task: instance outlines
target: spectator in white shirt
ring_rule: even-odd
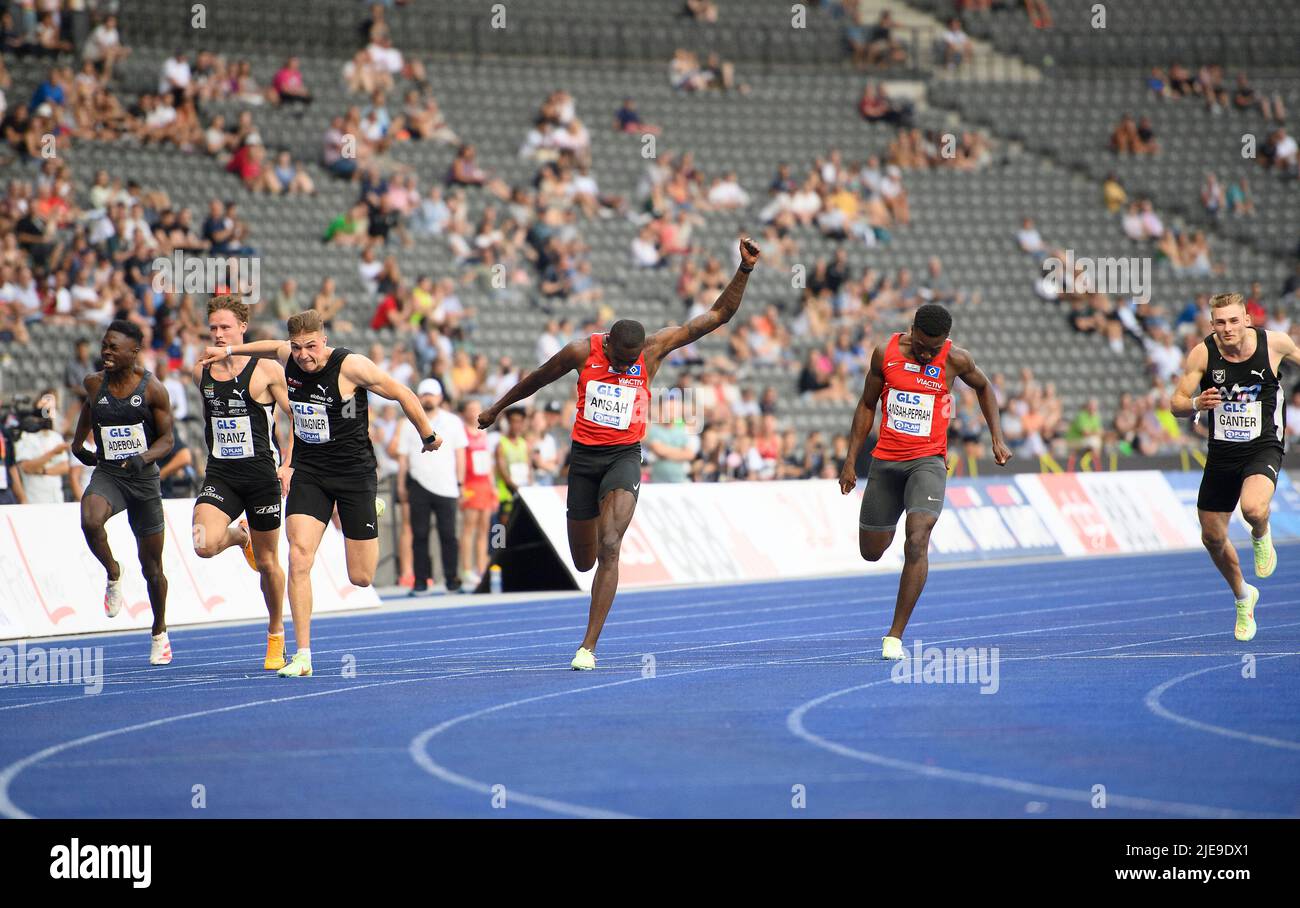
[[[170,95],[177,104],[189,92],[192,78],[191,70],[185,50],[177,49],[173,55],[164,62],[159,83],[159,93]]]
[[[409,505],[412,542],[414,583],[410,596],[421,596],[430,594],[429,584],[433,571],[429,542],[431,517],[436,518],[442,568],[448,592],[458,592],[461,584],[458,567],[459,546],[456,531],[460,497],[465,475],[468,438],[461,419],[443,407],[442,385],[435,378],[425,378],[418,384],[417,393],[433,431],[443,442],[437,450],[424,452],[424,442],[410,421],[404,421],[389,446],[389,454],[397,459],[399,500]]]

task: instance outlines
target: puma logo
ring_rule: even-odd
[[[1275,477],[1277,476],[1277,472],[1275,468],[1274,467],[1270,465],[1266,465],[1269,470],[1273,473]]]
[[[232,391],[236,395],[243,401],[245,390],[237,388]]]
[[[318,383],[317,384],[318,389],[323,393],[321,394],[327,394],[326,390],[323,386]]]
[[[373,529],[375,528],[374,524],[368,523],[366,525],[367,528]]]
[[[1249,370],[1250,374],[1258,376],[1262,382],[1264,375],[1263,370]]]

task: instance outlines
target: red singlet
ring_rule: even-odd
[[[890,461],[911,460],[933,455],[946,456],[948,423],[951,415],[951,396],[944,378],[944,371],[952,340],[946,341],[937,356],[925,366],[906,358],[900,351],[901,332],[890,339],[885,351],[883,367],[884,385],[881,397],[883,415],[878,442],[871,456]]]
[[[577,382],[577,410],[571,440],[587,445],[608,446],[625,445],[639,442],[645,435],[649,412],[650,396],[643,353],[623,374],[612,369],[603,349],[604,334],[593,334],[590,338],[590,353]]]

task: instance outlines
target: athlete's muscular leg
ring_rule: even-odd
[[[1214,563],[1227,582],[1235,597],[1240,600],[1245,592],[1244,584],[1236,551],[1228,536],[1228,527],[1232,515],[1228,512],[1198,510],[1202,541]]]
[[[214,505],[199,502],[194,508],[192,524],[192,531],[194,550],[198,556],[205,559],[214,557],[232,546],[242,546],[246,540],[245,530],[241,526],[231,523],[230,517]]]
[[[598,525],[600,516],[584,520],[567,519],[567,533],[572,559],[578,571],[585,572],[595,565],[598,552]]]
[[[593,582],[588,628],[582,646],[593,652],[615,596],[618,582],[618,563],[622,540],[634,514],[637,498],[627,489],[613,489],[600,501],[600,515],[597,519],[597,567]]]
[[[165,614],[168,585],[163,570],[162,559],[165,533],[161,530],[157,532],[137,539],[137,550],[143,576],[146,582],[150,602],[153,614],[153,623],[152,634],[157,635],[167,631]]]
[[[1242,488],[1240,502],[1242,516],[1251,527],[1253,536],[1257,539],[1261,538],[1268,532],[1271,501],[1275,488],[1271,477],[1261,474],[1253,474],[1245,478]]]
[[[906,515],[904,549],[905,561],[902,571],[894,616],[889,635],[900,639],[923,589],[928,575],[928,549],[931,531],[939,516],[927,511],[914,511]]]
[[[859,528],[859,545],[861,557],[871,563],[879,560],[892,543],[895,533],[895,529],[883,530],[868,530]]]
[[[278,545],[280,533],[278,528],[274,530],[250,531],[253,549],[260,577],[261,588],[268,611],[268,633],[277,635],[284,633],[283,608],[286,580],[285,574],[278,560]]]
[[[112,504],[105,498],[96,494],[86,494],[81,499],[80,506],[82,531],[90,550],[106,570],[108,579],[116,581],[120,578],[120,568],[111,551],[104,526],[112,513]]]
[[[358,587],[366,587],[371,585],[377,568],[379,553],[379,543],[378,538],[361,540],[345,538],[345,557],[349,582]]]
[[[288,593],[292,617],[295,625],[295,638],[299,649],[310,649],[310,624],[313,601],[310,575],[316,554],[326,527],[325,523],[307,514],[292,514],[286,517],[286,529],[290,547],[289,562]]]

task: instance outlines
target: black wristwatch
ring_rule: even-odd
[[[754,270],[752,266],[747,267],[742,263],[739,267],[739,271],[746,273],[750,273]]]
[[[435,432],[431,432],[428,436],[422,439],[422,443],[426,445],[434,443],[436,441],[437,437]]]

